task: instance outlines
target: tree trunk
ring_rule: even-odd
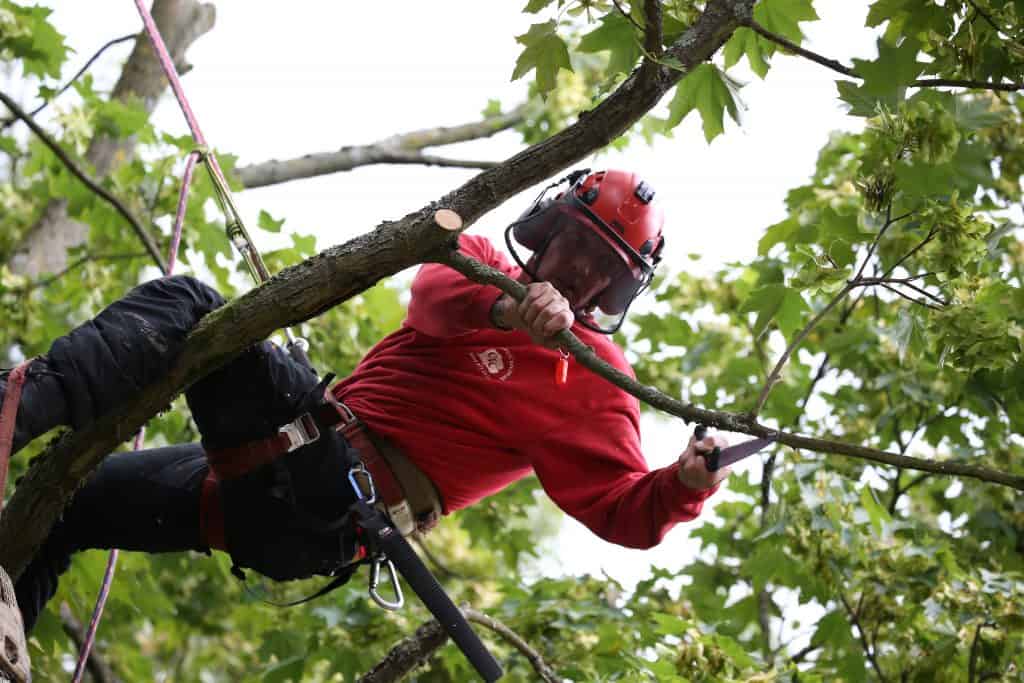
[[[66,268],[68,249],[83,244],[87,239],[90,227],[67,216],[66,201],[55,200],[46,207],[38,221],[28,232],[11,257],[9,264],[13,272],[33,279],[46,272],[58,272]],[[185,52],[197,38],[212,29],[215,19],[213,4],[201,4],[196,0],[153,0],[152,13],[178,71],[186,71]],[[147,37],[141,32],[132,53],[125,65],[112,93],[112,98],[122,101],[139,97],[146,111],[151,113],[168,84]],[[100,136],[92,140],[85,157],[94,168],[94,177],[98,179],[106,176],[119,164],[131,159],[135,145],[134,138],[116,139]]]

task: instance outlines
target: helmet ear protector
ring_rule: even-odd
[[[626,264],[626,271],[606,287],[595,299],[589,311],[576,311],[580,323],[597,332],[611,334],[620,327],[631,303],[651,283],[664,246],[664,238],[661,231],[663,219],[660,209],[650,206],[655,191],[633,174],[621,171],[603,171],[591,174],[589,169],[580,169],[544,188],[531,205],[506,229],[505,238],[510,252],[520,267],[534,279],[538,279],[517,252],[511,238],[534,253],[534,259],[541,260],[550,241],[570,222],[585,225],[601,236]],[[592,315],[594,306],[607,315],[617,317],[610,325],[597,325]],[[568,187],[551,198],[547,192],[567,182]]]

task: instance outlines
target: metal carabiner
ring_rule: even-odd
[[[361,462],[349,469],[348,478],[357,498],[364,501],[368,505],[372,505],[376,502],[377,497],[373,479],[370,473]],[[359,475],[363,475],[367,484],[367,488],[369,492],[368,497],[364,492],[357,477]]]
[[[373,561],[369,586],[369,594],[371,598],[376,603],[382,608],[391,611],[395,611],[401,609],[404,604],[404,596],[393,564],[390,559],[378,559]],[[387,600],[377,592],[380,570],[381,565],[386,565],[393,591],[396,599],[392,601]]]

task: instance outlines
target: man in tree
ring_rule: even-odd
[[[319,574],[346,577],[363,551],[350,513],[356,486],[371,494],[364,471],[350,471],[348,454],[354,449],[374,480],[380,501],[402,534],[428,530],[440,515],[459,510],[534,472],[554,502],[606,540],[630,547],[653,547],[677,522],[693,520],[730,470],[709,471],[700,455],[726,443],[718,436],[690,442],[675,464],[650,472],[640,450],[638,401],[590,372],[573,372],[553,336],[570,327],[597,355],[623,372],[632,373],[622,352],[607,335],[617,330],[634,298],[649,284],[663,248],[663,217],[650,187],[633,173],[612,170],[593,173],[579,171],[548,187],[505,234],[518,268],[510,264],[485,238],[462,235],[459,249],[527,285],[522,303],[436,263],[423,266],[415,278],[406,323],[371,350],[351,376],[333,386],[267,340],[190,387],[185,394],[203,442],[109,456],[76,495],[15,587],[29,630],[76,550],[113,547],[150,552],[228,550],[235,564],[281,581]],[[14,450],[59,424],[83,427],[165,372],[197,320],[225,302],[216,291],[192,278],[179,276],[145,283],[52,345],[48,354],[31,364],[15,427]],[[534,252],[524,263],[508,236]]]

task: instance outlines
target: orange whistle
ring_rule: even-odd
[[[569,354],[563,351],[559,350],[561,355],[557,362],[555,370],[555,382],[557,386],[562,387],[567,384],[567,380],[569,365]]]

